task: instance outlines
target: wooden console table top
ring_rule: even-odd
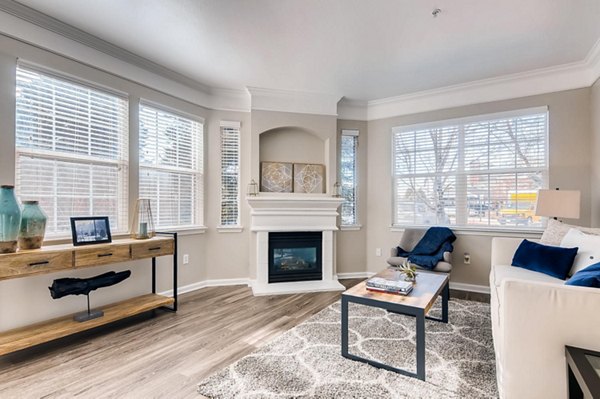
[[[157,237],[144,240],[128,239],[118,239],[111,243],[80,246],[74,246],[70,244],[65,244],[45,246],[39,249],[29,250],[20,250],[14,253],[0,254],[0,280],[24,277],[32,275],[49,273],[64,270],[98,266],[108,264],[174,254],[174,240],[170,237]]]

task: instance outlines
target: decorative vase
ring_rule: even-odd
[[[21,218],[21,209],[14,193],[14,186],[10,185],[2,185],[0,188],[0,253],[9,253],[16,252],[17,248],[17,242]]]
[[[20,249],[37,249],[41,247],[44,239],[47,219],[47,216],[41,208],[38,201],[23,201],[23,206],[18,241],[18,245]]]
[[[149,199],[137,199],[136,208],[130,233],[132,238],[139,239],[147,239],[155,236],[155,231],[150,201]]]

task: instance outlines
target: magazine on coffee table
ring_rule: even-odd
[[[366,286],[367,290],[405,295],[409,294],[413,288],[413,284],[410,282],[399,280],[391,280],[379,277],[374,277],[366,281]]]

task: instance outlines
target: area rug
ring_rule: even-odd
[[[340,302],[335,303],[294,328],[286,332],[261,348],[201,382],[197,392],[208,398],[442,398],[496,398],[497,394],[489,304],[454,299],[449,302],[449,324],[426,320],[426,382],[343,358],[340,353]],[[389,313],[383,310],[351,303],[349,309],[349,333],[350,353],[409,370],[414,372],[416,367],[415,336],[415,318]],[[429,314],[438,318],[441,314],[438,302]]]

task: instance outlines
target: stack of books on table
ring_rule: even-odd
[[[370,291],[391,293],[401,295],[407,295],[411,292],[413,288],[413,284],[410,282],[398,280],[389,280],[384,278],[378,277],[374,277],[366,281],[366,289]]]

